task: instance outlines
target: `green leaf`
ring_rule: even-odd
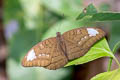
[[[66,65],[64,66],[76,65],[86,63],[99,58],[107,56],[108,57],[114,57],[113,53],[111,51],[105,38],[102,39],[92,46],[92,48],[83,56],[79,58],[72,61],[71,61]]]
[[[94,14],[90,20],[95,21],[107,21],[116,20],[120,20],[120,13],[114,13],[110,12],[106,12],[104,13],[98,13]]]
[[[97,13],[92,15],[81,16],[82,18],[81,17],[82,21],[85,17],[90,17],[86,20],[88,20],[88,22],[99,21],[107,21],[120,20],[120,13],[104,12],[104,14],[102,11],[101,13]],[[83,15],[83,14],[82,13],[82,15]],[[84,17],[84,18],[83,19],[83,17]],[[79,19],[80,19],[80,18],[79,17]]]
[[[117,69],[117,70],[106,72],[99,74],[91,79],[92,80],[120,80],[120,69]]]
[[[99,14],[93,4],[89,4],[91,5],[87,5],[89,6],[83,10],[82,13],[80,13],[78,17],[75,19],[80,20],[86,17],[87,16],[92,16],[87,19],[90,21],[109,21],[116,20],[120,20],[120,13],[106,12],[99,12]]]
[[[79,14],[79,16],[75,19],[79,20],[77,19],[82,19],[84,17],[90,15],[88,16],[92,16],[92,15],[97,13],[97,11],[93,4],[92,4],[88,5],[88,6],[86,9],[85,7],[81,14]]]

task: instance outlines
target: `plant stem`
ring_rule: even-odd
[[[112,58],[112,56],[109,60],[107,71],[110,71],[111,69],[112,61],[113,59],[114,58],[119,67],[120,67],[119,61],[114,57]],[[120,41],[118,42],[117,43],[114,47],[112,51],[113,53],[114,54],[115,54],[120,45]]]
[[[108,71],[112,70],[111,69],[112,61],[113,59],[114,58],[110,57],[107,70]]]
[[[112,56],[109,60],[109,62],[107,70],[108,71],[112,70],[111,69],[112,61],[114,58],[115,61],[118,65],[120,68],[120,64],[116,57],[113,55]],[[112,52],[111,54],[113,54]]]

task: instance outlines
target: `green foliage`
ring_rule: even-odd
[[[99,74],[91,79],[92,80],[120,80],[120,69],[117,69],[112,71],[106,72]]]
[[[93,4],[90,4],[90,6],[89,4],[87,8],[83,8],[85,9],[81,12],[83,13],[80,13],[78,17],[76,19],[78,20],[84,18],[86,16],[92,16],[97,13],[97,11],[95,7],[94,8]]]
[[[67,31],[75,28],[79,28],[79,27],[83,26],[83,24],[79,22],[72,20],[71,20],[66,19],[62,20],[57,23],[50,28],[49,29],[43,36],[42,40],[46,39],[50,37],[55,37],[56,36],[56,32],[61,32],[61,34]]]
[[[120,41],[118,42],[117,42],[113,48],[112,52],[113,52],[114,55],[117,51],[117,50],[120,46]],[[108,66],[108,71],[112,70],[111,69],[112,62],[113,58],[110,58]]]
[[[85,14],[84,10],[83,11],[77,18],[77,20],[80,20],[86,17],[87,16],[91,16],[87,18],[88,20],[88,22],[95,21],[107,21],[120,20],[120,13],[106,12],[98,12],[94,13],[95,7],[94,9],[93,5],[90,4],[86,9],[90,7],[91,5],[91,11],[93,11],[94,14],[89,15],[85,15],[88,14],[92,13],[92,12],[88,13],[87,9]],[[95,77],[94,77],[90,80],[112,80],[110,79],[115,80],[119,80],[120,77],[119,76],[120,74],[113,75],[115,74],[115,71],[111,71],[113,72],[107,72],[100,74],[99,74]],[[72,61],[67,64],[66,66],[72,65],[76,65],[78,62],[78,64],[85,63],[82,61],[86,61],[87,63],[87,58],[89,62],[91,60],[95,58],[93,57],[94,58],[91,57],[90,59],[86,57],[85,56],[89,53],[89,51],[86,55],[78,59]],[[111,66],[112,62],[113,57],[118,65],[119,67],[120,65],[118,61],[115,57],[115,56],[112,55],[115,54],[116,51],[120,44],[120,42],[119,42],[114,46],[113,51],[112,53],[110,50],[110,52],[112,56],[109,61],[108,67],[108,71],[110,71]],[[99,53],[99,50],[96,51]],[[90,52],[92,49],[91,47]],[[95,46],[94,44],[93,48]],[[103,45],[102,47],[104,48]],[[110,76],[112,77],[109,77]]]
[[[45,7],[49,10],[57,14],[62,16],[64,14],[65,17],[73,19],[73,17],[74,19],[76,15],[78,15],[82,7],[82,3],[81,5],[82,1],[83,0],[73,0],[75,1],[71,0],[41,0]]]
[[[120,26],[120,21],[115,21],[111,23],[110,35],[111,35],[109,43],[110,43],[110,48],[113,49],[114,45],[118,42],[120,41],[120,36],[119,38],[120,34],[120,28],[119,24]]]
[[[7,68],[10,79],[11,80],[24,80],[28,79],[33,80],[38,80],[42,79],[47,80],[64,80],[60,78],[67,77],[65,80],[67,79],[69,80],[71,74],[70,74],[72,70],[67,68],[54,71],[50,71],[43,69],[39,68],[37,69],[31,68],[33,69],[23,69],[23,67],[21,67],[21,60],[28,50],[39,41],[46,39],[46,38],[56,36],[56,32],[58,32],[58,31],[62,33],[69,30],[83,26],[91,26],[96,25],[96,22],[104,22],[111,21],[109,29],[111,30],[110,35],[111,35],[110,40],[110,48],[109,47],[108,43],[105,38],[102,39],[98,42],[83,56],[79,58],[69,62],[66,66],[82,64],[89,62],[102,57],[109,57],[111,58],[109,63],[111,64],[112,63],[112,59],[115,59],[119,66],[119,63],[113,54],[114,53],[115,53],[119,45],[119,43],[113,48],[115,49],[112,48],[114,44],[120,40],[119,33],[120,35],[120,26],[119,28],[120,22],[120,13],[110,12],[108,12],[109,6],[103,7],[102,6],[102,10],[107,10],[107,12],[102,12],[104,11],[98,12],[97,9],[93,6],[95,5],[91,4],[82,11],[83,5],[82,4],[83,0],[41,0],[40,2],[40,15],[37,15],[35,19],[32,23],[36,24],[36,28],[31,30],[28,28],[26,28],[26,24],[25,19],[29,20],[31,18],[26,15],[25,17],[25,11],[23,11],[25,6],[23,7],[20,0],[6,0],[5,2],[4,15],[5,25],[10,21],[13,19],[17,21],[20,25],[19,29],[23,29],[15,33],[12,38],[8,40],[9,46],[9,58],[7,61]],[[107,72],[99,74],[91,80],[111,80],[111,76],[113,80],[119,80],[119,75],[120,70],[118,69],[116,70]],[[111,65],[108,65],[108,69],[110,70]],[[30,8],[32,7],[27,7],[30,9],[34,11],[35,10]],[[29,0],[28,3],[26,0],[27,3],[23,5],[25,5],[29,4]],[[17,76],[13,76],[18,72]],[[53,74],[57,74],[54,78]],[[75,17],[78,20],[74,20]],[[113,53],[110,49],[113,49]],[[38,7],[34,9],[38,9],[39,7]],[[25,76],[30,76],[29,78]],[[35,2],[33,1],[35,0],[30,0],[31,1]],[[78,15],[79,14],[78,18],[76,15]],[[35,17],[31,15],[33,18]],[[82,12],[80,13],[81,10]]]
[[[89,21],[107,21],[116,20],[120,20],[120,13],[106,12],[97,12],[96,8],[91,4],[89,5],[88,6],[88,7],[83,10],[84,11],[80,14],[79,15],[79,16],[75,19],[80,20],[87,16],[90,16]],[[86,11],[84,10],[86,9]]]
[[[20,62],[20,58],[19,57],[23,56],[23,54],[27,53],[27,52],[31,47],[37,43],[36,40],[35,31],[33,30],[26,30],[22,31],[18,31],[10,41],[9,39],[9,43],[10,47],[9,45],[10,53],[9,57],[13,59],[18,62]]]
[[[98,13],[94,14],[90,20],[95,21],[107,21],[116,20],[120,20],[120,13],[114,13],[110,12],[106,12],[104,13]]]
[[[4,16],[5,22],[9,21],[11,19],[21,19],[21,16],[22,18],[24,14],[22,10],[22,9],[18,0],[11,0],[13,1],[9,0],[5,0],[7,1],[4,1]]]
[[[116,43],[112,51],[114,53],[116,53],[117,50],[120,46],[120,41]]]

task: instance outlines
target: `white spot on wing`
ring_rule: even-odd
[[[93,36],[97,36],[95,35],[99,34],[99,32],[93,28],[87,28],[88,33],[90,37]]]
[[[44,52],[43,54],[40,55],[45,56]]]
[[[87,38],[87,36],[83,37],[86,38]]]
[[[49,57],[50,55],[42,53],[43,54],[39,54],[40,57],[44,56]]]
[[[84,38],[81,38],[82,41]]]
[[[49,57],[48,53],[46,56]]]
[[[40,53],[39,56],[42,56]]]
[[[41,47],[44,45],[40,44]]]
[[[28,54],[27,57],[27,61],[31,61],[35,59],[36,58],[35,53],[33,48]]]
[[[42,44],[40,44],[40,48],[43,49],[44,47],[44,45]]]
[[[81,41],[79,41],[78,44],[81,44]]]

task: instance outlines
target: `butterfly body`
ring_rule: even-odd
[[[56,36],[57,34],[56,38],[59,48],[64,54],[68,60],[66,45],[64,39],[59,31],[58,33],[57,31]]]
[[[74,29],[66,32],[61,35],[60,32],[55,33],[57,34],[56,37],[49,38],[37,44],[32,48],[31,49],[28,53],[24,58],[22,62],[22,65],[26,67],[31,67],[35,66],[38,67],[42,67],[53,70],[56,69],[60,69],[58,68],[64,67],[64,65],[68,63],[69,60],[72,60],[80,57],[84,55],[85,55],[85,53],[89,50],[92,45],[96,43],[96,41],[100,40],[101,38],[105,36],[105,32],[98,28],[77,28],[79,29]]]

